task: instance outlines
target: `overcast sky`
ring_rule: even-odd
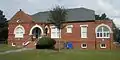
[[[25,12],[31,15],[41,11],[45,11],[50,9],[56,5],[60,5],[65,7],[66,8],[78,8],[83,7],[91,9],[95,11],[97,15],[98,14],[105,13],[109,16],[108,17],[112,18],[117,25],[119,24],[120,26],[120,0],[0,0],[0,11],[1,9],[4,13],[7,19],[9,19],[18,11],[20,10],[18,9],[21,9]]]

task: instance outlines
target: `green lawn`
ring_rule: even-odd
[[[13,47],[6,44],[0,44],[0,52],[11,50],[18,49],[18,48]]]
[[[81,50],[76,49],[72,50],[61,50],[61,52],[57,52],[50,50],[32,50],[20,52],[5,54],[1,54],[0,56],[0,60],[120,60],[120,51],[116,50],[118,51],[113,50],[115,51],[111,50],[100,50],[102,51],[98,50],[100,51],[96,50]]]

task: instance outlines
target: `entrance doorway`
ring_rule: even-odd
[[[34,38],[37,38],[41,37],[41,32],[40,28],[36,27],[32,30],[32,34]]]

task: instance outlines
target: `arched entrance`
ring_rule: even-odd
[[[40,26],[36,24],[36,25],[33,26],[30,30],[30,31],[29,35],[33,35],[33,38],[41,38],[44,33],[44,32],[41,26]]]
[[[40,28],[36,27],[32,30],[32,34],[34,38],[37,38],[41,37],[41,32]]]

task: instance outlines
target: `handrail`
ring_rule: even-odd
[[[28,37],[28,41],[26,42],[27,41],[23,42],[22,46],[23,45],[25,48],[28,44],[29,46],[29,42],[30,43],[32,38],[30,37]]]
[[[38,41],[39,39],[40,38],[33,40],[33,36],[32,36],[30,37],[29,37],[27,42],[23,42],[23,46],[25,47],[29,45],[30,42],[34,41]],[[36,44],[37,43],[33,44],[36,45]]]

